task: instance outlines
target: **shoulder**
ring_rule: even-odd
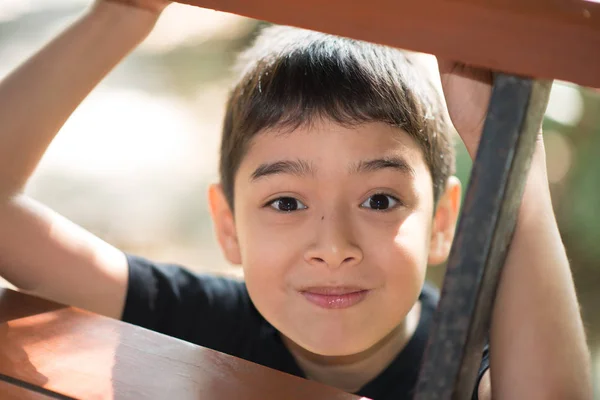
[[[259,322],[257,313],[251,302],[244,282],[228,278],[195,273],[177,264],[158,263],[133,255],[127,255],[129,273],[126,300],[122,317],[124,321],[217,350],[232,353],[231,346],[240,339],[238,336],[242,326],[250,329]]]
[[[195,273],[180,265],[175,264],[155,262],[142,257],[126,254],[128,265],[128,289],[123,319],[136,318],[131,312],[138,311],[138,306],[148,306],[150,312],[157,312],[170,306],[184,307],[181,311],[190,311],[186,307],[197,307],[232,308],[245,305],[248,299],[248,295],[244,282],[222,277]]]
[[[425,282],[422,289],[420,294],[419,299],[423,308],[431,312],[433,312],[436,308],[440,298],[440,293],[439,289],[429,282]]]

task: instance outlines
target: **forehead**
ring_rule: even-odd
[[[293,130],[275,129],[257,134],[250,143],[245,156],[240,165],[238,176],[249,176],[256,167],[265,162],[274,162],[282,160],[305,160],[310,162],[318,173],[319,167],[329,169],[344,168],[359,161],[385,157],[402,157],[417,174],[429,174],[423,153],[418,143],[404,130],[379,122],[366,123],[355,126],[345,126],[329,121],[320,122],[300,127]]]

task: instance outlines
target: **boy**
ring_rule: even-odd
[[[265,32],[246,56],[246,64],[228,102],[221,149],[221,182],[208,191],[217,238],[229,262],[244,266],[245,283],[191,274],[183,269],[126,255],[22,195],[23,187],[61,125],[96,84],[147,35],[167,2],[160,0],[98,0],[90,12],[5,80],[0,87],[0,275],[23,290],[146,327],[375,399],[409,398],[415,382],[436,298],[431,289],[424,285],[425,266],[446,260],[459,208],[460,186],[452,175],[452,151],[440,100],[409,56],[388,48],[279,26]],[[474,397],[484,399],[591,399],[588,354],[570,271],[554,218],[546,179],[543,147],[540,137],[527,185],[517,227],[497,297],[490,335],[490,369],[484,359]],[[490,73],[441,61],[440,70],[450,116],[472,157],[476,151],[490,94]]]

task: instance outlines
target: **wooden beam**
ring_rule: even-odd
[[[437,55],[446,58],[509,73],[539,78],[567,80],[585,86],[600,87],[600,3],[582,0],[376,0],[369,1],[315,0],[291,1],[287,0],[177,0],[186,3],[281,24],[291,25]]]
[[[442,292],[417,385],[416,400],[446,400],[471,398],[490,320],[496,290],[515,227],[517,216],[537,137],[550,92],[551,81],[542,82],[500,74],[495,80],[493,93],[480,144],[473,168],[460,219],[450,255]]]
[[[223,400],[239,399],[252,400],[276,399],[297,400],[359,400],[359,397],[325,385],[288,374],[155,332],[78,309],[51,302],[22,293],[0,288],[0,400],[10,398],[5,392],[18,399],[56,399],[61,400],[111,398],[120,399],[200,399]]]
[[[0,392],[3,400],[20,400],[24,399],[31,400],[76,400],[75,398],[69,397],[33,384],[2,374],[0,374]]]

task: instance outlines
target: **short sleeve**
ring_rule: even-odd
[[[250,300],[244,283],[227,278],[196,274],[180,266],[171,264],[155,263],[137,256],[127,255],[128,265],[128,286],[124,310],[122,316],[123,321],[219,351],[231,354],[236,354],[236,346],[240,346],[242,327],[249,328],[254,323],[250,320],[254,309]]]
[[[485,373],[489,368],[490,364],[489,359],[489,344],[486,343],[483,353],[481,363],[479,369],[476,383],[472,398],[472,400],[479,400],[478,391],[479,393],[479,387],[482,379]]]

